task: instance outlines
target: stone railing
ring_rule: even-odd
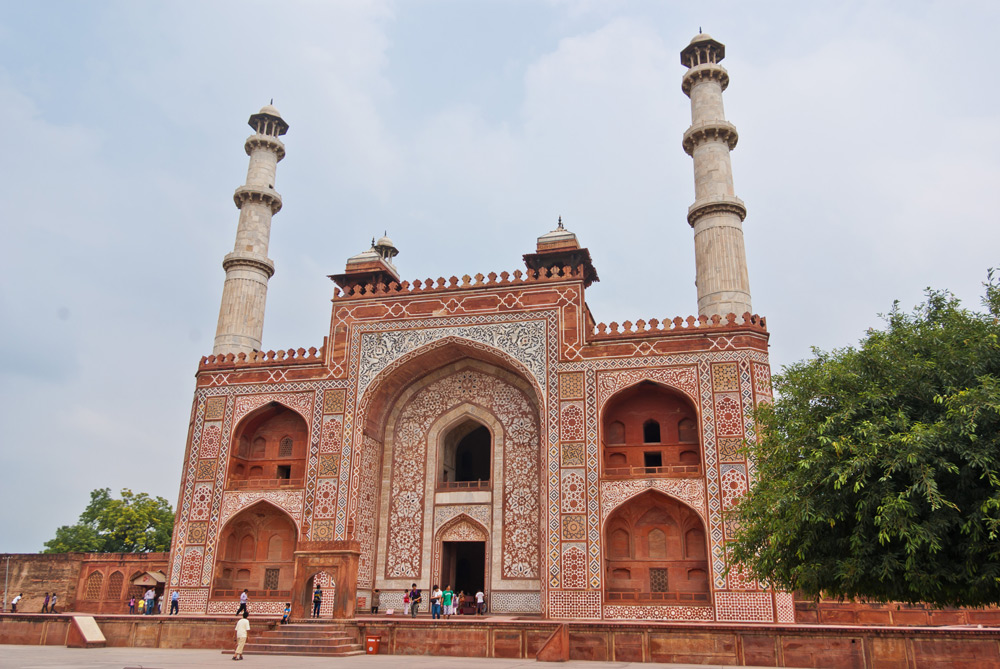
[[[573,267],[567,266],[525,271],[517,270],[512,273],[505,272],[456,277],[420,280],[376,284],[356,285],[342,292],[339,287],[334,289],[334,299],[351,299],[431,293],[470,289],[476,289],[577,280],[584,280],[584,266]]]
[[[603,339],[616,339],[633,336],[647,336],[667,333],[686,332],[704,332],[737,329],[748,329],[767,333],[766,318],[745,312],[741,318],[731,313],[724,318],[716,315],[710,317],[703,315],[698,317],[690,316],[686,318],[676,317],[671,320],[660,320],[653,318],[648,321],[641,319],[634,322],[627,320],[620,324],[616,322],[597,324],[588,340],[599,341]]]
[[[326,342],[322,348],[318,349],[314,347],[272,351],[256,351],[249,353],[211,355],[202,357],[199,367],[199,371],[225,368],[235,368],[266,366],[281,366],[317,364],[324,362]]]

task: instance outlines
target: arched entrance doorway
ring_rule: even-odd
[[[301,605],[307,617],[311,616],[314,606],[314,597],[317,587],[320,587],[321,601],[319,613],[320,618],[332,618],[336,599],[335,582],[331,575],[324,571],[320,571],[308,578],[299,596]]]
[[[440,529],[435,540],[435,566],[432,580],[440,584],[443,588],[450,585],[455,593],[462,592],[470,596],[480,590],[488,594],[490,590],[490,545],[488,533],[484,527],[467,516],[463,515],[450,521]]]

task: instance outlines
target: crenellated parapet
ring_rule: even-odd
[[[739,329],[767,333],[766,318],[755,314],[745,313],[741,316],[731,313],[723,317],[719,315],[681,318],[659,320],[654,318],[647,321],[640,319],[634,322],[627,320],[622,323],[612,322],[610,324],[600,323],[594,327],[590,341],[600,341],[606,339],[617,339],[622,337],[660,335],[668,333],[699,331],[705,333],[712,331]]]
[[[325,345],[321,348],[311,347],[307,349],[302,348],[285,350],[255,351],[248,353],[241,352],[237,354],[232,353],[203,356],[199,364],[199,372],[226,369],[273,366],[280,366],[284,367],[298,365],[320,364],[324,361]]]
[[[512,274],[507,272],[470,275],[455,277],[408,281],[360,285],[356,285],[343,292],[337,287],[334,291],[334,299],[365,299],[412,294],[421,294],[533,284],[573,281],[584,281],[588,272],[583,264],[575,267],[564,266],[525,271],[515,270]]]

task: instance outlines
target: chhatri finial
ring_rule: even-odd
[[[269,104],[273,105],[273,98],[274,97],[270,98],[270,100]]]
[[[561,215],[558,218],[558,228],[559,230],[563,230],[564,228]]]
[[[375,239],[373,236],[371,242],[371,247],[374,248],[375,246]]]
[[[700,35],[703,31],[701,26],[699,26],[698,32]]]

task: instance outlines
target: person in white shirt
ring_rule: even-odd
[[[236,640],[237,644],[234,653],[233,660],[243,660],[243,650],[247,639],[250,626],[248,619],[248,612],[244,611],[241,618],[237,623],[235,628]]]
[[[14,597],[11,602],[11,612],[16,614],[17,610],[17,606],[23,597],[23,592]]]
[[[476,603],[476,615],[483,615],[485,612],[485,596],[482,590],[478,590],[475,595]]]
[[[245,614],[248,612],[248,590],[244,589],[240,596],[239,601],[240,603],[236,615]]]

